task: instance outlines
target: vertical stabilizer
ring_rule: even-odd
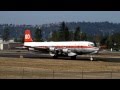
[[[33,42],[31,35],[31,34],[30,30],[26,29],[28,30],[25,30],[25,33],[24,42]]]

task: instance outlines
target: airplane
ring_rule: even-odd
[[[89,54],[94,54],[98,53],[99,49],[100,48],[96,47],[94,43],[89,41],[66,41],[52,42],[54,41],[46,42],[47,41],[43,42],[34,42],[31,35],[31,31],[28,29],[26,30],[25,30],[24,45],[24,47],[28,49],[30,51],[39,51],[37,52],[43,51],[43,52],[45,51],[49,53],[51,57],[52,56],[54,58],[58,58],[60,56],[67,56],[72,58],[70,59],[76,59],[77,54],[78,55]],[[93,60],[93,58],[91,55],[90,60]]]

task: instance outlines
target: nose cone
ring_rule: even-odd
[[[92,54],[97,54],[99,52],[99,48],[98,47],[94,47]]]
[[[98,52],[100,48],[97,47],[95,48]]]
[[[95,48],[95,53],[98,53],[100,48],[96,47]]]

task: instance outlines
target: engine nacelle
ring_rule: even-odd
[[[51,52],[55,51],[55,48],[54,47],[50,47],[49,49]]]
[[[29,51],[34,51],[34,48],[29,48],[28,47]]]
[[[69,49],[65,48],[66,49],[62,49],[63,53],[69,53],[71,51]]]
[[[69,55],[67,56],[76,56],[78,54],[71,52],[67,54]]]

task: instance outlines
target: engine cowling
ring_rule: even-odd
[[[76,56],[76,53],[71,52],[67,54],[69,55],[67,56]]]
[[[29,51],[34,51],[36,49],[32,48],[28,48]]]
[[[56,51],[55,50],[55,48],[53,47],[51,47],[49,48],[50,52]]]
[[[69,53],[71,51],[69,49],[65,48],[66,49],[62,49],[63,53]]]
[[[50,54],[50,56],[52,56],[55,57],[53,56],[57,57],[57,53],[56,48],[52,47],[49,48]]]

